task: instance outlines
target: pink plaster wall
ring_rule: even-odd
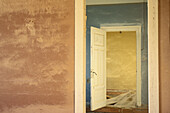
[[[0,113],[74,113],[74,45],[74,0],[0,0]]]

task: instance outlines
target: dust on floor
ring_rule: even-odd
[[[137,108],[136,104],[137,102],[136,91],[134,90],[135,91],[130,91],[126,93],[121,94],[117,96],[115,96],[109,99],[107,99],[107,106],[110,107],[124,108],[128,109],[133,108]]]

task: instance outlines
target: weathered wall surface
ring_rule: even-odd
[[[106,63],[107,69],[106,67],[107,77],[107,89],[118,89],[122,90],[126,89],[130,90],[132,89],[136,89],[136,32],[131,31],[127,32],[123,31],[125,32],[108,32],[107,35],[106,51],[107,49],[106,56]]]
[[[0,0],[0,113],[73,113],[74,103],[74,0]]]
[[[87,98],[86,99],[87,103],[90,103],[90,28],[91,26],[99,28],[103,25],[112,26],[119,26],[126,25],[128,26],[141,25],[142,29],[142,39],[141,46],[142,44],[141,57],[141,61],[142,59],[141,65],[142,63],[141,67],[142,73],[141,72],[142,80],[142,104],[147,104],[148,102],[148,45],[147,26],[147,4],[145,3],[140,3],[138,4],[125,4],[109,5],[89,6],[87,6],[87,23],[86,48],[87,46],[86,53],[86,60],[87,58],[86,67],[86,77],[87,81],[86,86],[86,94]]]
[[[160,113],[170,113],[170,109],[169,111],[170,105],[170,0],[159,0],[159,30],[160,50],[160,69]]]

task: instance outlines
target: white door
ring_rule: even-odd
[[[106,106],[106,32],[102,30],[97,28],[91,27],[91,110],[93,111],[102,107]]]

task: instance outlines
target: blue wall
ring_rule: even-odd
[[[89,6],[87,6],[87,22],[86,47],[87,45],[86,56],[87,60],[86,65],[86,73],[87,71],[86,78],[87,83],[86,86],[86,96],[87,94],[86,100],[88,106],[90,102],[90,42],[90,27],[93,26],[99,28],[100,28],[101,25],[120,25],[141,25],[142,27],[142,56],[141,54],[142,60],[142,104],[148,104],[148,47],[147,28],[147,4],[145,3],[140,3],[138,4],[127,4],[109,5]]]

